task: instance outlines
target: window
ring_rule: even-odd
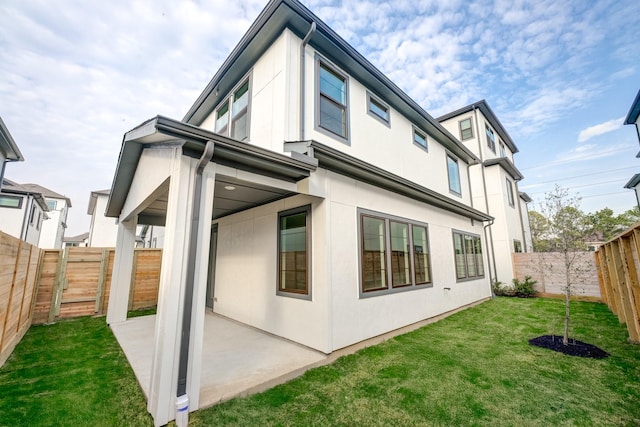
[[[278,278],[278,293],[295,294],[303,296],[310,296],[310,217],[311,209],[309,205],[279,213],[278,218],[278,248],[279,258],[278,267],[279,271]]]
[[[458,195],[461,195],[461,185],[459,171],[458,161],[451,156],[447,154],[447,165],[448,173],[449,187],[450,191]]]
[[[506,154],[505,146],[502,140],[499,140],[499,144],[500,154],[501,157],[507,157]]]
[[[522,246],[520,241],[519,240],[515,240],[513,241],[514,245],[514,252],[517,253],[522,253]]]
[[[493,130],[487,125],[485,125],[485,127],[487,138],[487,145],[495,154],[496,150],[495,138]]]
[[[57,206],[57,202],[54,200],[47,200],[47,203],[48,209],[52,211],[56,209]]]
[[[0,207],[14,208],[18,208],[17,209],[21,208],[23,198],[18,196],[0,195]]]
[[[471,279],[484,276],[484,266],[482,256],[482,250],[480,236],[459,232],[453,232],[454,249],[454,253],[456,269],[456,276],[458,280],[467,279]]]
[[[426,133],[423,132],[414,127],[413,128],[413,140],[415,144],[428,151],[427,138]]]
[[[369,93],[367,91],[367,99],[368,113],[388,126],[389,126],[390,122],[390,116],[389,107]]]
[[[507,178],[506,179],[506,188],[507,192],[508,202],[511,207],[515,207],[514,199],[513,186],[512,182]]]
[[[361,296],[367,296],[412,289],[417,286],[431,284],[430,255],[428,241],[428,230],[426,225],[380,214],[359,211],[360,221],[361,257]]]
[[[472,123],[471,118],[466,118],[468,119],[461,120],[459,123],[460,130],[461,140],[465,141],[463,140],[469,139],[473,137]]]
[[[232,95],[221,104],[216,111],[214,132],[242,141],[248,139],[249,135],[249,98],[250,90],[249,79],[245,79],[233,92]]]
[[[31,206],[31,209],[29,219],[29,223],[30,225],[34,225],[35,216],[36,208],[35,204],[35,200],[34,200]]]
[[[37,230],[39,230],[41,222],[41,214],[39,211],[37,221],[35,225]]]
[[[319,127],[345,139],[348,139],[347,130],[347,81],[346,77],[338,73],[322,62],[319,62],[319,78],[318,115],[317,122]]]

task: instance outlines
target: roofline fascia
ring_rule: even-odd
[[[439,193],[366,162],[323,144],[314,140],[304,141],[309,154],[319,160],[319,167],[335,172],[402,195],[468,218],[480,221],[492,221],[493,217],[455,200],[449,198]],[[299,142],[285,142],[285,149],[288,144],[299,144]]]
[[[17,145],[4,122],[0,116],[0,147],[4,151],[6,151],[6,159],[10,161],[24,161],[24,158]]]
[[[525,178],[520,171],[516,167],[508,158],[504,157],[499,157],[501,158],[497,158],[486,160],[483,164],[484,167],[488,167],[498,165],[510,175],[512,179],[516,181],[520,181]]]
[[[636,174],[634,174],[630,180],[625,184],[623,188],[632,189],[634,189],[640,182],[640,173]]]
[[[625,119],[624,125],[631,125],[635,123],[640,115],[640,90],[639,90],[633,102]]]

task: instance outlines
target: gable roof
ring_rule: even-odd
[[[503,142],[510,148],[511,152],[515,154],[519,151],[517,147],[506,130],[503,126],[498,118],[484,99],[481,100],[439,117],[437,119],[440,123],[451,118],[470,112],[477,108],[481,111],[487,120],[496,131]]]
[[[1,117],[0,118],[0,151],[4,154],[5,158],[11,161],[24,161],[24,158],[21,153],[18,147]]]
[[[467,163],[475,164],[480,160],[453,136],[437,121],[395,84],[328,26],[297,0],[271,0],[257,18],[184,117],[182,121],[199,126],[232,88],[250,69],[286,27],[302,39],[310,30],[313,22],[316,27],[307,43],[368,88],[375,89],[376,94],[415,124],[421,127],[446,148]]]
[[[68,207],[72,206],[69,197],[65,196],[54,191],[39,185],[31,183],[25,184],[20,184],[22,188],[27,189],[32,192],[36,192],[42,194],[44,197],[49,198],[62,199],[66,201]]]
[[[640,114],[640,90],[639,90],[631,106],[624,123],[627,124],[635,124]]]
[[[2,188],[0,193],[11,194],[17,194],[21,195],[32,196],[44,212],[48,212],[49,210],[48,206],[41,192],[36,191],[32,188],[15,182],[4,178],[2,180]]]
[[[94,213],[97,202],[98,196],[107,196],[107,198],[110,194],[110,189],[107,189],[103,190],[91,191],[90,198],[87,213],[87,214],[92,215]]]

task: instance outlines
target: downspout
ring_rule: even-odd
[[[474,119],[478,144],[482,180],[486,210],[487,215],[491,215],[489,207],[485,171],[482,144],[479,130],[477,109],[474,105]],[[497,273],[497,269],[491,225],[493,225],[494,221],[493,219],[491,222],[484,227],[485,238],[490,244],[490,254],[488,254],[489,270],[489,274],[491,283],[498,280]],[[491,267],[493,264],[494,278],[491,277]]]
[[[304,124],[305,118],[305,49],[312,35],[316,29],[316,25],[315,21],[311,23],[311,26],[308,32],[302,41],[300,52],[300,102],[301,104],[300,109],[299,128],[300,130],[299,141],[303,141],[305,134],[305,128]]]
[[[26,207],[24,214],[21,235],[21,240],[26,242],[28,233],[29,223],[28,219],[35,199],[29,192],[26,197],[27,202]]]
[[[196,256],[198,237],[198,231],[200,219],[200,209],[202,200],[202,174],[205,167],[212,159],[214,151],[214,142],[209,140],[198,163],[195,173],[195,181],[193,193],[193,203],[189,242],[188,257],[188,263],[186,275],[183,315],[179,361],[176,408],[176,424],[180,427],[186,427],[188,423],[188,413],[189,403],[188,396],[186,392],[191,323],[193,303],[193,293],[196,262]]]
[[[517,197],[517,207],[519,215],[522,234],[522,248],[523,252],[527,253],[526,241],[525,228],[522,214],[521,203],[521,199],[519,193],[517,180],[515,183],[514,181],[515,187],[515,189]]]

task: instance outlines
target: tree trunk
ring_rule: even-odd
[[[570,276],[570,265],[569,256],[566,248],[564,252],[565,260],[566,285],[565,290],[565,320],[563,341],[563,345],[568,345],[568,340],[570,316],[570,297],[571,293]]]

